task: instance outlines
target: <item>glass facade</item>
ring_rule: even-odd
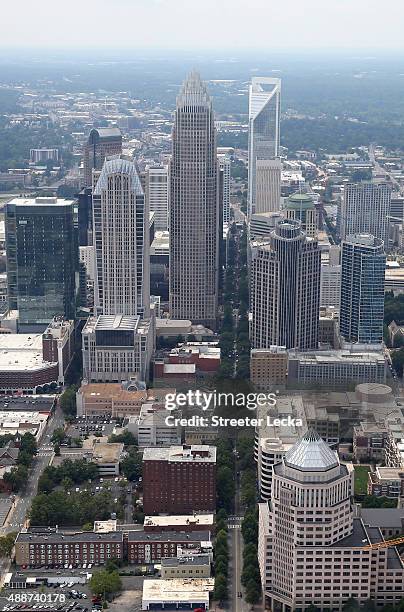
[[[14,200],[7,205],[5,219],[7,254],[8,290],[9,309],[19,310],[19,324],[24,325],[36,325],[47,324],[56,315],[63,315],[68,318],[75,318],[75,281],[78,264],[77,239],[74,224],[73,201],[49,199],[47,204],[42,197],[35,200]]]

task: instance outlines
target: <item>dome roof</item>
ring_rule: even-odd
[[[326,471],[339,466],[339,461],[336,455],[319,435],[313,429],[309,429],[301,440],[298,441],[285,455],[284,461],[286,466],[303,471]]]
[[[297,209],[295,210],[303,209],[305,210],[314,208],[314,202],[313,197],[306,193],[297,192],[287,198],[286,203],[286,209]]]

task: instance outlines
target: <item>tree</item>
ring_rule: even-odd
[[[66,416],[76,416],[77,412],[76,403],[76,396],[77,388],[75,385],[71,385],[65,390],[60,399],[60,405],[63,412]]]
[[[11,532],[5,536],[1,537],[0,538],[0,556],[4,558],[10,557],[14,546],[17,535],[17,533],[15,532]]]
[[[129,454],[126,458],[122,460],[121,465],[121,470],[124,475],[129,481],[133,481],[138,479],[142,473],[142,460],[140,455],[137,451],[136,453]]]
[[[227,581],[226,577],[221,574],[217,574],[215,578],[214,595],[214,599],[218,601],[223,601],[227,599],[228,594],[227,585]]]
[[[34,435],[28,432],[22,436],[20,444],[20,451],[23,451],[27,453],[32,456],[36,455],[37,453],[37,446],[36,439]]]
[[[85,523],[82,527],[82,531],[86,531],[89,532],[93,531],[93,524],[89,522],[87,523]]]
[[[59,427],[61,428],[56,428],[53,433],[51,438],[51,442],[52,442],[59,445],[64,441],[66,436],[63,427]]]
[[[98,595],[104,596],[115,593],[121,590],[122,586],[122,582],[120,577],[117,571],[108,572],[105,568],[105,570],[94,571],[90,580],[89,583],[90,588],[93,594]]]

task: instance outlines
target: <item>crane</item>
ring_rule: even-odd
[[[404,544],[404,536],[400,536],[400,537],[393,539],[379,542],[367,545],[363,547],[362,546],[362,550],[372,550],[391,547],[392,546],[396,546],[402,544]]]

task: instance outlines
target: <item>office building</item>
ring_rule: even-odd
[[[216,448],[203,445],[198,446],[174,446],[162,449],[156,448],[145,448],[143,456],[143,487],[144,491],[143,502],[144,512],[148,514],[169,513],[177,513],[181,514],[202,511],[214,511],[216,503]]]
[[[383,241],[369,234],[356,234],[348,237],[342,244],[341,267],[340,332],[346,343],[381,344],[383,339],[384,298],[384,280],[386,260]]]
[[[250,330],[250,338],[253,348],[268,348],[273,345],[304,349],[317,348],[318,344],[320,283],[320,252],[317,240],[306,236],[301,229],[300,222],[291,219],[280,221],[271,235],[269,244],[264,244],[258,247],[251,264],[251,306],[252,318]]]
[[[367,526],[361,518],[354,518],[352,500],[354,491],[352,466],[341,464],[336,454],[313,430],[309,430],[282,458],[274,467],[270,504],[259,504],[259,531],[258,554],[262,585],[267,605],[274,609],[303,611],[311,605],[321,610],[331,609],[342,610],[344,603],[353,597],[361,604],[372,599],[377,606],[389,604],[394,605],[402,598],[404,591],[404,566],[396,548],[377,547],[385,541],[379,528]]]
[[[170,171],[170,314],[173,319],[189,319],[194,323],[198,323],[215,328],[217,324],[219,266],[220,211],[219,190],[218,178],[219,174],[216,152],[216,136],[211,98],[204,84],[197,73],[191,73],[186,80],[177,99],[173,131],[173,144]]]
[[[279,156],[280,130],[281,86],[281,80],[277,78],[259,77],[253,77],[251,83],[249,91],[249,115],[248,186],[248,216],[256,212],[257,166],[257,160],[273,160]],[[264,174],[268,172],[268,166],[265,164],[260,167]],[[260,182],[265,184],[265,177],[261,177]]]
[[[305,232],[307,236],[316,237],[318,230],[318,213],[315,207],[313,197],[306,193],[297,192],[287,198],[284,204],[283,211],[287,219],[294,219],[300,221],[302,229]]]
[[[167,423],[167,410],[164,403],[159,404],[155,403],[146,403],[142,405],[139,416],[130,416],[127,425],[127,429],[135,436],[139,448],[152,447],[164,447],[177,445],[181,444],[181,440],[182,428],[178,425],[174,425]],[[176,412],[175,416],[179,416]]]
[[[96,273],[95,282],[95,314],[112,315],[116,314],[148,317],[150,312],[149,235],[149,215],[141,183],[134,162],[118,156],[105,161],[93,193],[93,223]]]
[[[151,320],[144,321],[137,316],[111,315],[101,315],[97,318],[91,316],[87,321],[82,332],[83,370],[83,380],[89,383],[104,382],[110,382],[117,383],[133,379],[141,381],[147,381],[149,374],[149,366],[154,344],[154,328]]]
[[[186,579],[180,578],[171,579],[153,579],[145,580],[143,584],[142,599],[142,610],[150,611],[155,610],[202,610],[209,611],[209,606],[210,595],[214,588],[214,578],[190,578]],[[185,569],[183,573],[188,573]]]
[[[340,303],[341,281],[340,248],[339,246],[333,245],[329,248],[328,256],[323,253],[321,260],[321,273],[320,296],[320,308],[326,308],[333,307],[339,311]]]
[[[219,165],[221,184],[222,204],[222,208],[223,216],[222,214],[223,224],[229,223],[230,219],[230,192],[231,170],[231,164],[229,156],[226,154],[217,154]]]
[[[45,163],[49,161],[55,162],[57,164],[59,160],[59,150],[56,148],[35,148],[30,150],[30,162],[34,164],[41,164]]]
[[[388,246],[389,221],[391,202],[391,187],[385,183],[372,183],[365,182],[357,184],[351,183],[345,185],[340,214],[340,231],[341,239],[344,240],[350,235],[362,233],[370,234],[383,241],[387,250]]]
[[[105,160],[108,156],[122,155],[122,136],[119,128],[113,127],[105,127],[103,128],[95,128],[91,130],[87,141],[84,148],[83,163],[83,173],[84,187],[93,187],[93,170],[101,170]]]
[[[146,195],[148,202],[149,211],[155,213],[155,231],[168,231],[168,217],[169,213],[168,200],[169,189],[168,166],[164,165],[162,166],[148,166],[146,169],[145,183],[146,189]]]
[[[288,364],[288,354],[285,347],[277,346],[271,346],[267,349],[251,349],[250,360],[250,379],[255,388],[260,391],[268,391],[282,385],[286,384]]]
[[[74,201],[49,197],[37,198],[16,198],[7,203],[5,210],[5,222],[7,265],[8,303],[10,310],[18,310],[19,329],[29,331],[35,330],[43,331],[55,315],[61,315],[68,319],[75,319],[76,273],[78,269],[78,249],[76,233],[74,225]]]
[[[279,211],[281,199],[281,181],[282,165],[280,159],[257,159],[255,167],[256,171],[256,190],[255,213],[260,214],[260,213],[275,212]]]

